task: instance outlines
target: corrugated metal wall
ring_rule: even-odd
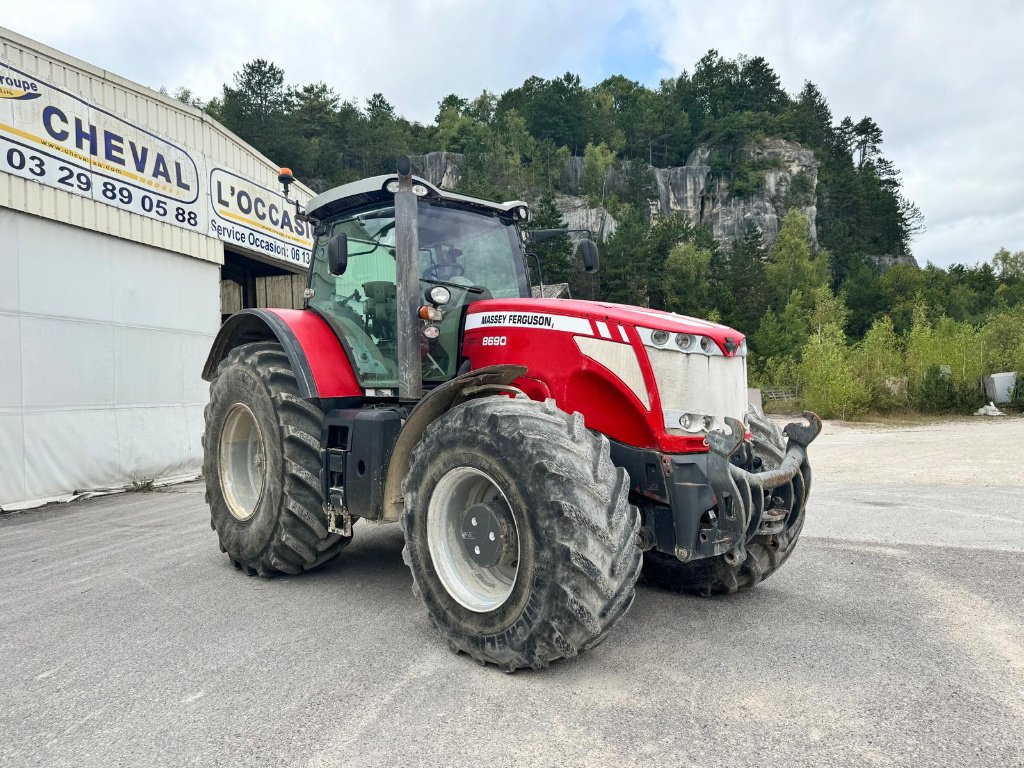
[[[262,194],[282,210],[275,165],[197,110],[0,28],[0,269],[0,505],[19,504],[81,491],[198,472],[201,465],[202,410],[209,395],[199,373],[219,324],[222,295],[219,265],[224,261],[224,245],[216,226],[232,226],[231,212],[222,216],[210,182],[216,168],[254,197]],[[107,128],[122,136],[125,161],[132,138],[194,167],[188,183],[197,190],[188,210],[196,213],[195,224],[173,220],[174,198],[155,191],[161,184],[132,175],[130,162],[113,168],[108,148],[99,151]],[[232,240],[231,249],[274,262],[275,254],[252,247],[251,236],[275,239],[290,251],[280,253],[284,268],[301,269],[300,240],[254,220],[242,223],[249,242]],[[74,116],[81,116],[83,130],[97,129],[91,152],[49,140],[40,121],[44,104],[62,110],[48,128],[75,130]],[[264,301],[301,295],[303,280],[286,276],[260,278]],[[101,197],[98,188],[105,182],[128,189],[134,206],[149,204],[148,216]],[[60,188],[61,165],[83,173],[78,190]],[[152,208],[162,198],[170,208],[163,221]],[[298,197],[308,199],[310,191],[299,185]]]
[[[271,190],[278,190],[277,165],[200,111],[179,102],[0,27],[0,62],[39,78],[123,119],[185,148],[195,157],[229,169]],[[217,263],[223,263],[223,246],[219,240],[208,235],[206,226],[202,232],[192,231],[8,173],[0,173],[0,205],[69,224]],[[308,200],[313,193],[300,183],[293,187],[300,199]],[[197,202],[209,207],[209,190],[203,186],[204,198]],[[209,169],[200,166],[200,174],[205,177]]]

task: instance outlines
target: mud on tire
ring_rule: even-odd
[[[724,556],[711,557],[684,563],[669,554],[651,550],[644,554],[642,580],[650,585],[678,592],[707,596],[732,593],[753,587],[779,569],[791,554],[801,533],[805,517],[805,508],[802,508],[798,517],[780,534],[775,537],[777,545],[773,545],[770,536],[756,536],[746,543],[747,557],[743,562],[731,565],[725,562]],[[751,431],[755,456],[761,460],[765,469],[777,468],[785,455],[785,438],[780,428],[757,407],[752,404],[745,418]]]
[[[586,429],[581,416],[562,413],[551,400],[539,404],[524,398],[486,397],[459,405],[430,425],[415,450],[404,486],[405,511],[402,519],[406,543],[403,555],[412,572],[414,589],[452,650],[469,654],[480,663],[492,663],[510,672],[523,667],[542,668],[559,658],[572,657],[599,643],[632,604],[642,556],[635,542],[639,521],[639,511],[628,502],[628,476],[611,462],[607,439]],[[513,516],[518,537],[517,570],[507,598],[493,610],[469,610],[450,594],[439,576],[428,541],[428,514],[441,514],[430,504],[442,478],[468,469],[485,475],[502,493]]]
[[[321,469],[320,440],[322,413],[315,405],[299,397],[295,376],[279,343],[261,342],[238,346],[222,361],[210,386],[211,398],[205,410],[204,470],[212,528],[217,532],[221,547],[235,566],[250,575],[298,574],[317,567],[335,557],[351,540],[328,532],[319,479]],[[245,520],[232,513],[221,480],[221,437],[230,413],[240,405],[246,407],[257,425],[264,459],[262,486],[255,507]]]

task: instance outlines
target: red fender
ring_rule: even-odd
[[[269,309],[245,309],[231,315],[222,326],[215,339],[202,374],[205,380],[210,381],[220,363],[231,349],[246,343],[265,340],[278,341],[282,346],[297,380],[300,396],[307,399],[318,398],[341,398],[362,397],[363,393],[345,351],[333,330],[319,315],[309,310]]]

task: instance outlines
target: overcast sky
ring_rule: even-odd
[[[710,47],[729,57],[763,55],[780,74],[784,88],[795,94],[807,78],[819,85],[836,117],[871,115],[885,132],[884,152],[902,171],[907,194],[925,213],[927,230],[913,245],[919,263],[973,263],[988,259],[1000,247],[1024,250],[1024,151],[1021,142],[1024,119],[1024,2],[887,2],[734,0],[726,5],[668,0],[596,3],[591,1],[348,0],[264,3],[230,0],[134,0],[75,0],[68,2],[37,1],[4,4],[0,24],[148,87],[189,87],[204,99],[216,95],[243,63],[262,56],[284,68],[288,83],[327,82],[343,97],[362,99],[379,90],[409,119],[432,121],[438,101],[449,92],[471,97],[486,89],[499,93],[533,75],[551,77],[573,70],[590,86],[613,74],[622,74],[652,86],[694,64]]]

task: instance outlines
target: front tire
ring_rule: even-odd
[[[639,524],[638,510],[629,504],[627,473],[612,465],[607,439],[587,430],[580,415],[561,412],[552,400],[542,404],[523,398],[487,397],[458,405],[429,426],[415,450],[404,488],[405,559],[412,572],[415,593],[421,597],[432,620],[453,649],[510,672],[523,667],[541,668],[562,657],[573,657],[600,642],[632,604],[642,557],[635,542]]]
[[[351,540],[328,532],[319,480],[321,468],[320,435],[323,414],[317,406],[299,397],[296,379],[280,344],[261,341],[233,348],[218,368],[210,387],[211,397],[205,411],[204,470],[212,528],[217,532],[221,547],[235,566],[250,575],[298,574],[319,567],[337,555]]]
[[[708,597],[713,595],[730,594],[751,588],[778,570],[794,550],[804,524],[806,507],[802,506],[798,515],[780,534],[774,536],[758,535],[749,540],[745,547],[747,555],[744,561],[733,564],[728,563],[723,555],[682,563],[671,554],[650,550],[644,554],[642,578],[645,583],[672,591]],[[752,436],[755,456],[761,460],[764,469],[777,469],[785,455],[785,438],[779,427],[758,408],[752,405],[746,417]]]

